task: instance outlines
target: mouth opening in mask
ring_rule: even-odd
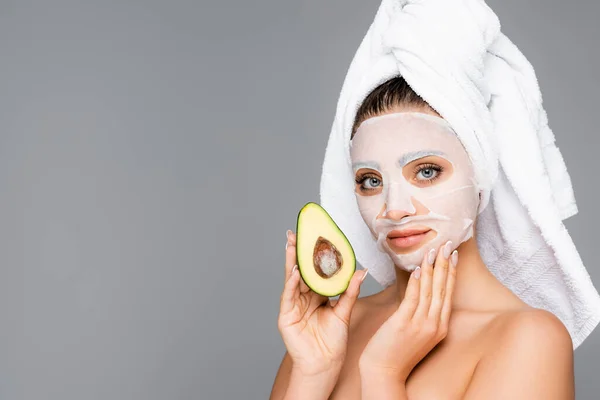
[[[409,253],[416,250],[420,247],[433,239],[437,236],[437,232],[433,229],[422,225],[409,228],[401,229],[395,229],[388,233],[386,237],[387,244],[395,253],[400,254]]]

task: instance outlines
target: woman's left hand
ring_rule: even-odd
[[[450,256],[451,242],[441,247],[435,260],[435,248],[426,254],[420,268],[415,269],[410,276],[404,298],[399,307],[381,326],[367,344],[359,360],[361,374],[392,377],[396,381],[405,382],[412,370],[447,334],[451,307],[451,299],[455,282],[458,253],[454,251]]]

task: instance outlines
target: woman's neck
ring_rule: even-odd
[[[518,307],[522,307],[524,303],[498,280],[489,270],[480,256],[475,237],[474,237],[458,246],[458,259],[456,280],[452,300],[453,310],[469,310],[473,311],[496,310]],[[410,273],[400,268],[395,268],[396,276],[396,282],[387,289],[391,292],[389,296],[398,306],[403,299]]]

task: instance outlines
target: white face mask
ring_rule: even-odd
[[[356,184],[355,193],[361,215],[371,230],[380,250],[389,254],[396,266],[411,271],[422,262],[424,255],[432,248],[438,249],[449,240],[453,243],[452,250],[472,236],[479,203],[479,193],[474,177],[474,171],[468,155],[450,125],[443,119],[432,115],[415,112],[404,112],[376,116],[365,121],[359,126],[351,143],[351,156]]]

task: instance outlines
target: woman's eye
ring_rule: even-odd
[[[363,182],[363,187],[367,188],[368,189],[373,189],[381,185],[381,181],[377,178],[373,177],[367,177]]]
[[[420,169],[416,175],[416,179],[422,181],[431,181],[437,178],[439,172],[440,171],[432,167],[426,167],[421,169]]]

